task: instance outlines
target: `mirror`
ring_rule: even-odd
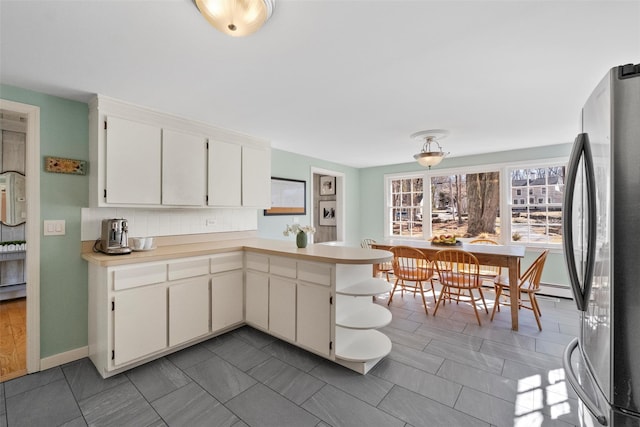
[[[26,222],[26,201],[25,176],[18,172],[9,171],[0,174],[0,222],[6,225],[14,226]]]

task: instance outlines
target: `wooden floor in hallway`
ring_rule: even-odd
[[[19,377],[26,374],[26,298],[20,298],[0,302],[0,382]]]

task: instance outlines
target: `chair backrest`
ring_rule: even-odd
[[[460,288],[478,288],[480,285],[479,275],[480,267],[477,258],[472,254],[466,251],[457,249],[446,249],[437,252],[434,258],[434,262],[440,281],[443,285],[452,286]],[[450,269],[451,264],[458,267],[454,272]]]
[[[480,239],[476,239],[469,242],[471,244],[482,244],[495,245],[499,245],[499,243],[493,240],[484,238],[478,238]]]
[[[372,244],[376,243],[376,241],[374,239],[366,238],[361,241],[361,247],[370,249]]]
[[[407,246],[394,246],[389,249],[394,254],[393,263],[393,268],[394,274],[398,279],[403,280],[414,281],[418,280],[423,281],[430,279],[433,275],[434,271],[432,261],[422,252],[415,248]]]
[[[546,258],[550,250],[544,250],[520,277],[518,286],[521,288],[525,288],[533,290],[537,290],[539,288],[541,277],[546,259]]]
[[[486,265],[482,265],[480,268],[480,275],[485,276],[499,276],[501,273],[501,267]],[[497,245],[499,245],[499,243],[493,240],[485,238],[480,238],[468,242],[471,244]]]

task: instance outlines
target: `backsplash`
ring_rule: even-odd
[[[85,241],[98,239],[101,234],[101,219],[116,218],[124,218],[128,220],[130,237],[161,236],[240,231],[257,230],[257,209],[242,208],[236,209],[153,209],[128,208],[81,208],[81,240]]]

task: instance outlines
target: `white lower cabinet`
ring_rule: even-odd
[[[353,265],[301,260],[293,256],[274,256],[248,251],[236,251],[208,256],[190,257],[118,266],[103,267],[95,264],[89,264],[89,355],[102,377],[108,377],[239,326],[247,324],[363,374],[391,351],[391,341],[377,329],[391,322],[391,315],[386,308],[371,304],[371,296],[389,291],[387,282],[367,278],[371,273],[371,265]]]
[[[330,358],[332,353],[331,324],[331,307],[332,299],[330,287],[302,282],[298,284],[297,301],[297,343],[303,347]]]
[[[209,332],[209,319],[210,315],[209,298],[209,276],[203,276],[191,279],[169,286],[168,290],[169,296],[169,346],[175,346],[186,342],[198,337],[205,335]]]
[[[112,357],[114,365],[118,366],[164,349],[167,347],[167,295],[166,288],[157,286],[146,287],[119,292],[113,297],[113,340]]]
[[[236,270],[230,272],[222,273],[212,276],[211,283],[211,326],[213,332],[227,328],[234,325],[242,324],[244,320],[244,297],[243,274],[243,270]]]
[[[269,277],[266,273],[256,272],[250,270],[246,272],[245,281],[245,287],[246,291],[245,296],[245,319],[248,324],[259,328],[267,332],[269,325]]]
[[[275,276],[271,276],[269,286],[269,332],[279,337],[284,338],[292,342],[296,340],[296,281]]]

